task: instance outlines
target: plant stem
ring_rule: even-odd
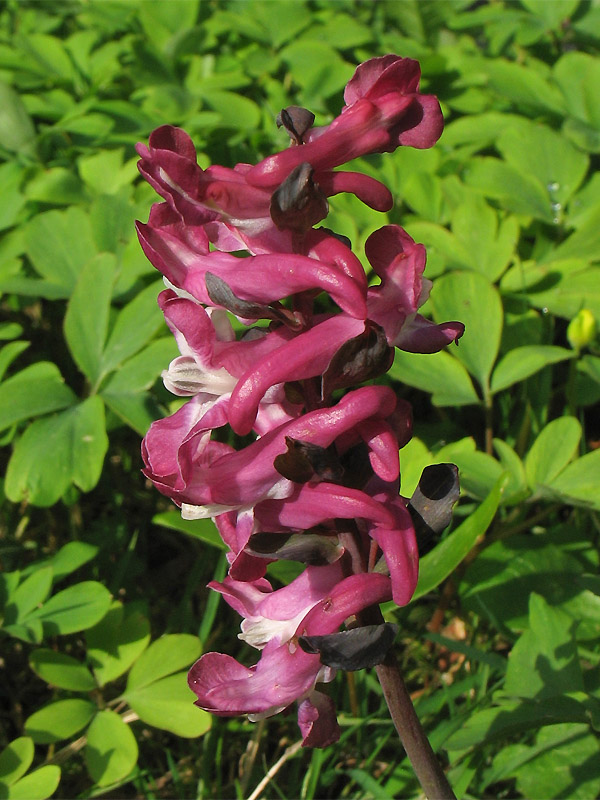
[[[493,400],[487,388],[485,391],[484,403],[485,425],[485,452],[489,455],[493,455]]]
[[[402,743],[426,797],[430,800],[456,800],[455,795],[432,749],[419,720],[401,675],[396,658],[390,650],[383,663],[375,667],[393,721]]]
[[[403,680],[395,655],[391,649],[382,663],[375,668],[395,727],[418,780],[428,800],[456,800],[456,797],[433,751],[415,710]],[[357,616],[363,625],[381,624],[384,620],[379,607],[373,606],[365,609]]]

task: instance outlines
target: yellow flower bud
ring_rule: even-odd
[[[586,347],[592,342],[596,335],[597,331],[597,325],[595,317],[589,309],[585,308],[580,310],[576,316],[570,322],[567,329],[567,338],[571,346],[574,350],[579,351]]]

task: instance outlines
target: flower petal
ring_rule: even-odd
[[[336,743],[339,739],[341,731],[337,721],[333,700],[328,696],[315,690],[298,705],[298,723],[303,738],[302,747],[324,747]]]
[[[271,386],[288,381],[297,381],[320,375],[325,371],[335,353],[346,340],[358,335],[364,331],[364,322],[342,315],[336,315],[299,334],[270,353],[256,363],[241,377],[232,394],[229,418],[232,428],[240,435],[248,433],[252,428],[261,399]]]

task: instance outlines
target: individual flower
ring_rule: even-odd
[[[337,740],[339,733],[333,703],[315,689],[316,684],[331,682],[336,671],[320,663],[319,655],[305,652],[298,644],[300,636],[329,634],[338,630],[344,621],[369,606],[390,599],[390,578],[374,573],[342,577],[338,564],[322,567],[307,567],[298,579],[282,589],[270,593],[270,585],[265,581],[252,584],[229,582],[214,586],[236,610],[245,616],[242,626],[242,638],[261,649],[261,658],[253,667],[245,667],[228,655],[208,652],[192,666],[188,678],[189,686],[198,697],[196,706],[221,716],[247,714],[254,719],[272,716],[297,701],[299,705],[299,721],[305,745],[323,747]]]
[[[390,54],[364,62],[359,66],[344,92],[345,105],[340,115],[328,126],[311,130],[303,137],[303,144],[267,158],[246,173],[247,182],[256,187],[278,186],[298,164],[309,161],[317,176],[324,170],[330,170],[359,156],[379,152],[390,152],[402,145],[423,148],[432,147],[443,131],[443,119],[437,98],[431,95],[423,95],[419,93],[420,69],[417,61]]]
[[[434,353],[461,337],[464,332],[464,325],[456,321],[436,325],[416,312],[428,298],[432,283],[423,276],[426,260],[426,250],[422,244],[417,244],[399,225],[387,225],[372,233],[365,244],[365,252],[375,272],[381,279],[381,283],[369,289],[367,301],[369,318],[380,325],[385,331],[389,344],[409,352]]]

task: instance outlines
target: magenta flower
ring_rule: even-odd
[[[323,170],[329,170],[360,156],[372,153],[391,152],[402,145],[424,148],[432,147],[443,131],[443,120],[437,97],[419,94],[420,68],[416,60],[391,55],[373,58],[359,66],[344,93],[345,105],[340,115],[327,127],[311,131],[304,138],[304,144],[267,158],[248,172],[245,177],[250,184],[263,187],[280,185],[294,167],[305,161],[310,163],[318,175]]]
[[[160,457],[165,445],[160,433],[167,425],[166,420],[160,420],[152,425],[143,448],[143,454],[146,465],[145,474],[164,492],[176,500],[187,518],[203,518],[231,510],[255,505],[262,500],[288,497],[293,491],[293,482],[280,474],[274,465],[275,459],[287,451],[286,438],[295,439],[326,449],[342,434],[352,434],[353,438],[360,439],[360,424],[372,418],[384,419],[395,411],[396,399],[392,390],[381,385],[354,390],[346,395],[335,407],[312,411],[267,433],[240,451],[207,438],[206,434],[214,419],[224,425],[227,404],[223,401],[208,405],[205,412],[186,433],[174,460],[167,461],[170,469],[176,463],[178,474],[160,475],[155,470],[155,464],[164,464]],[[373,465],[384,471],[380,460],[373,458]],[[188,424],[191,415],[186,415],[184,426]],[[381,477],[387,479],[387,471]]]
[[[242,264],[237,256],[218,251],[209,252],[208,239],[197,234],[193,237],[184,234],[185,226],[174,222],[170,211],[163,205],[158,205],[159,212],[151,214],[148,224],[137,223],[138,235],[146,256],[171,284],[204,304],[216,306],[220,304],[211,297],[206,281],[207,273],[211,273],[226,283],[236,297],[249,303],[269,304],[295,293],[317,290],[329,293],[339,306],[353,317],[365,319],[366,315],[366,282],[361,268],[359,279],[333,263],[297,254],[266,254],[247,257]]]
[[[242,618],[240,638],[261,652],[257,663],[248,668],[226,654],[206,653],[190,670],[189,682],[200,707],[223,716],[246,714],[252,719],[271,716],[298,702],[298,720],[304,746],[326,746],[340,737],[332,700],[315,686],[332,681],[337,669],[356,669],[380,665],[391,645],[396,628],[386,623],[365,625],[383,601],[408,604],[418,581],[418,549],[413,518],[426,524],[432,500],[423,493],[409,502],[400,496],[399,450],[411,437],[411,409],[381,380],[393,362],[394,347],[421,353],[435,352],[462,336],[464,328],[458,321],[436,325],[418,313],[432,286],[424,276],[426,250],[397,225],[386,225],[367,238],[366,255],[380,281],[370,286],[350,243],[325,228],[315,228],[328,214],[330,197],[349,191],[375,210],[389,210],[393,200],[388,188],[368,175],[333,169],[360,155],[393,151],[397,146],[429,147],[439,138],[443,123],[437,98],[419,93],[419,63],[390,54],[361,64],[345,90],[345,108],[327,127],[312,129],[313,114],[295,106],[283,109],[277,120],[290,133],[291,147],[258,163],[200,169],[192,140],[180,129],[164,126],[150,134],[149,146],[139,145],[140,171],[163,199],[137,227],[141,245],[150,262],[163,274],[167,287],[158,302],[181,353],[163,374],[165,385],[177,396],[190,398],[175,414],[153,423],[142,444],[145,475],[191,519],[212,517],[228,550],[228,577],[210,584]],[[269,563],[287,558],[307,565],[296,581],[274,591],[265,576]],[[457,493],[455,474],[450,468],[443,517],[446,521]],[[243,448],[226,443],[220,429],[227,425],[233,435],[246,436]],[[246,327],[244,335],[236,335],[233,318]],[[356,628],[340,629],[351,617]]]
[[[383,327],[389,344],[410,352],[435,353],[464,334],[464,325],[456,321],[436,325],[417,313],[418,308],[423,305],[428,298],[432,283],[423,277],[426,260],[425,246],[416,243],[403,229],[396,225],[388,225],[374,232],[368,239],[365,245],[366,254],[374,270],[381,279],[381,284],[368,289],[368,317]]]
[[[329,634],[337,631],[344,620],[369,606],[390,599],[390,578],[375,573],[343,577],[339,566],[334,564],[326,567],[309,567],[289,586],[272,593],[266,580],[256,584],[238,584],[232,581],[212,587],[224,594],[228,603],[245,616],[241,637],[263,652],[256,666],[246,668],[231,657],[220,653],[206,653],[190,670],[188,684],[198,697],[196,705],[223,717],[245,713],[256,719],[271,716],[285,709],[295,701],[299,702],[299,721],[305,745],[322,747],[337,740],[339,732],[332,703],[314,689],[316,684],[331,682],[336,671],[320,663],[319,656],[305,652],[298,643],[299,636]]]
[[[186,132],[165,124],[151,134],[148,147],[140,144],[137,149],[140,156],[139,171],[167,203],[188,225],[199,226],[214,222],[224,223],[228,228],[256,237],[274,225],[272,217],[272,192],[249,183],[247,177],[252,168],[245,164],[239,164],[233,169],[217,166],[202,170],[197,163],[195,147]],[[327,173],[319,176],[319,183],[312,195],[316,194],[321,201],[310,205],[320,207],[311,215],[309,224],[302,227],[307,229],[327,215],[327,196],[346,191],[354,193],[364,202],[377,210],[388,211],[393,202],[389,190],[373,178],[357,173]],[[292,166],[297,166],[308,159],[300,159]],[[280,185],[291,169],[275,184]],[[294,207],[294,217],[299,213]],[[288,227],[279,223],[276,227]]]

